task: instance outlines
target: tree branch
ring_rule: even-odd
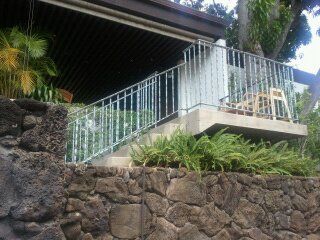
[[[293,17],[292,18],[286,25],[280,36],[272,53],[269,54],[265,57],[272,59],[276,59],[284,45],[285,42],[288,34],[292,26],[297,24],[297,21],[299,21],[299,17],[301,14],[302,10],[302,6],[301,1],[297,0],[292,0],[291,3],[291,12]]]

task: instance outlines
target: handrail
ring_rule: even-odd
[[[150,76],[143,80],[139,82],[129,86],[121,90],[97,101],[87,105],[84,107],[80,109],[68,114],[68,115],[72,115],[76,114],[76,113],[86,109],[107,99],[117,95],[136,86],[145,82],[157,76],[161,75],[174,69],[185,65],[185,63],[180,63],[182,64],[176,65],[176,66],[163,71],[159,73],[155,72],[156,73],[154,76]]]
[[[198,39],[194,41],[194,43],[189,46],[182,51],[185,52],[187,51],[195,45],[203,43],[221,48],[223,48],[227,50],[232,50],[232,51],[244,54],[249,55],[253,57],[262,59],[267,61],[274,62],[274,63],[283,65],[289,67],[293,67],[288,64],[280,62],[275,60],[260,56],[259,55],[247,52],[231,47],[224,46],[213,42],[205,41],[207,40]],[[202,45],[206,46],[204,44]]]
[[[141,81],[111,95],[93,103],[68,115],[69,119],[68,127],[69,138],[68,136],[66,162],[87,162],[92,160],[99,155],[106,152],[111,153],[115,151],[130,138],[137,134],[139,134],[149,127],[155,126],[160,122],[177,113],[179,108],[178,101],[179,76],[185,63],[183,63],[161,72],[152,75]]]
[[[116,151],[130,139],[151,127],[155,127],[161,122],[178,113],[183,114],[200,107],[206,107],[243,114],[251,114],[251,116],[261,116],[271,119],[290,119],[290,121],[297,121],[296,102],[293,85],[293,71],[291,66],[256,55],[202,40],[198,40],[183,51],[184,62],[159,73],[155,72],[143,80],[69,114],[67,151],[66,162],[86,162],[91,161],[100,155]],[[246,94],[266,96],[261,102],[260,99],[249,102]],[[281,97],[271,98],[271,92],[275,90],[280,91]]]

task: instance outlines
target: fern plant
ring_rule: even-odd
[[[165,167],[184,167],[199,173],[203,170],[216,171],[228,171],[248,173],[263,174],[298,175],[309,176],[315,174],[316,165],[316,161],[310,158],[301,156],[298,151],[290,148],[287,142],[284,141],[273,144],[263,141],[257,144],[245,139],[240,135],[225,133],[225,130],[221,130],[211,137],[207,136],[203,136],[197,139],[191,135],[178,129],[170,138],[164,136],[159,138],[151,146],[139,146],[139,150],[133,150],[132,157],[134,162],[138,165],[144,165],[152,167],[156,166]]]

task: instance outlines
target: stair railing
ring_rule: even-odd
[[[298,122],[298,117],[296,111],[296,103],[292,67],[272,60],[224,46],[202,40],[198,40],[184,50],[184,63],[176,66],[160,73],[156,72],[142,81],[87,106],[69,115],[68,135],[66,162],[88,162],[92,161],[101,154],[112,153],[148,129],[155,127],[160,123],[175,117],[178,113],[182,115],[201,107],[212,108],[233,113],[274,119],[289,120],[293,122]]]
[[[69,120],[68,127],[67,153],[65,158],[66,162],[89,162],[100,155],[114,152],[133,138],[149,128],[155,127],[158,123],[167,119],[178,112],[178,101],[179,76],[185,64],[181,64],[160,73],[156,73],[148,77],[144,80],[89,105],[68,115]]]

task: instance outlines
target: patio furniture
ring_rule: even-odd
[[[242,98],[243,100],[239,102],[226,102],[221,104],[226,106],[221,108],[224,111],[237,114],[253,116],[272,119],[277,119],[277,115],[279,115],[280,109],[279,105],[284,106],[282,109],[283,115],[287,114],[288,118],[284,118],[281,120],[287,120],[293,123],[291,114],[286,97],[283,90],[276,88],[270,88],[269,93],[262,92],[254,93],[245,93]]]

